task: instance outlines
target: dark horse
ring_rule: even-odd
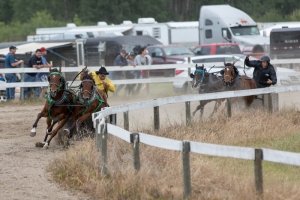
[[[104,107],[108,107],[107,99],[106,94],[95,86],[93,78],[88,74],[87,73],[83,75],[82,82],[81,81],[80,90],[77,92],[76,97],[74,111],[72,118],[72,125],[68,129],[64,129],[64,131],[68,136],[69,140],[72,136],[72,132],[76,125],[77,132],[81,125],[81,124],[91,118],[92,113],[99,111]]]
[[[193,78],[192,87],[195,88],[199,88],[198,92],[200,93],[198,94],[206,93],[219,92],[224,91],[224,86],[222,80],[218,75],[217,77],[217,72],[211,73],[207,72],[203,65],[201,66],[196,65],[196,69],[194,73],[195,74],[190,74],[190,77]],[[193,116],[199,109],[201,114],[201,118],[202,118],[204,109],[204,106],[210,102],[214,101],[216,100],[202,100],[193,113]],[[217,100],[212,113],[211,116],[216,112],[217,108],[221,103],[222,100]]]
[[[235,68],[234,65],[236,63],[226,63],[224,62],[225,69],[224,70],[224,84],[227,90],[240,90],[251,89],[255,89],[257,88],[256,84],[254,80],[245,75],[239,76],[234,68]],[[251,105],[255,98],[254,94],[253,96],[245,96],[242,98],[245,103],[245,105],[247,108]]]
[[[47,100],[41,112],[37,116],[37,118],[34,124],[30,134],[32,137],[36,135],[36,128],[39,121],[41,117],[47,117],[47,124],[46,135],[43,143],[36,144],[38,146],[43,145],[44,148],[48,148],[52,139],[57,133],[59,129],[63,127],[72,114],[72,111],[70,107],[74,98],[75,98],[75,94],[71,91],[67,89],[66,83],[64,78],[61,73],[61,67],[58,69],[60,70],[48,68],[50,73],[48,79],[50,88],[50,92],[45,95],[45,97]],[[58,126],[53,130],[54,125],[59,122]],[[47,142],[48,135],[50,135],[50,138]]]

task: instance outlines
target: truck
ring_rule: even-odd
[[[224,42],[236,43],[239,45],[242,52],[244,48],[252,47],[252,53],[268,53],[270,44],[269,39],[260,35],[260,33],[256,23],[249,15],[242,11],[231,6],[227,5],[211,5],[207,6],[203,6],[200,8],[199,21],[199,44],[220,43],[226,43]]]
[[[283,28],[273,29],[272,28],[270,35],[270,52],[271,58],[283,59],[298,58],[299,58],[300,52],[300,27],[296,28],[281,27]]]

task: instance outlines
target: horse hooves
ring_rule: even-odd
[[[36,132],[30,132],[30,136],[33,137],[35,137],[36,136]]]
[[[43,148],[44,144],[40,142],[37,142],[35,146],[41,148]]]
[[[48,149],[49,147],[48,143],[45,143],[43,147],[43,149]]]

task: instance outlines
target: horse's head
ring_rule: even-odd
[[[62,76],[61,71],[61,66],[58,71],[56,68],[52,70],[53,69],[49,68],[49,72],[50,72],[48,79],[50,87],[50,91],[51,97],[55,97],[60,90],[63,89],[64,89],[63,86],[65,83],[64,77]]]
[[[85,100],[89,100],[92,94],[93,94],[94,86],[95,85],[94,82],[93,78],[88,74],[87,73],[83,75],[82,81],[80,87],[82,98]]]
[[[193,78],[192,87],[195,88],[201,86],[202,82],[203,84],[204,78],[206,71],[204,68],[204,65],[200,66],[196,65],[196,69],[193,75],[191,72],[190,77]]]
[[[226,63],[224,62],[225,69],[224,70],[224,81],[225,85],[230,86],[234,81],[237,75],[235,72],[234,67],[235,62],[231,63]]]

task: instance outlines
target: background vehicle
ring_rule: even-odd
[[[211,44],[205,44],[199,45],[193,48],[192,50],[195,55],[207,55],[224,54],[231,54],[229,55],[236,54],[241,54],[241,51],[238,44],[234,43],[213,43]]]
[[[214,55],[200,56],[196,56],[191,58],[191,62],[200,65],[204,64],[204,66],[208,71],[213,72],[218,72],[224,68],[224,62],[228,62],[232,63],[235,59],[235,65],[239,71],[241,75],[244,75],[244,63],[245,55],[239,54],[234,55]],[[290,69],[285,68],[277,67],[277,79],[278,77],[277,85],[283,85],[300,84],[300,76],[295,75],[295,71]],[[174,81],[173,84],[173,91],[176,93],[186,93],[188,88],[188,81]],[[188,70],[187,68],[175,68],[175,77],[189,77]],[[251,78],[253,77],[253,72],[254,68],[245,66],[245,74]],[[252,60],[257,60],[257,58],[250,56],[249,59]],[[186,58],[183,63],[188,62]],[[191,71],[192,72],[196,69],[192,68]],[[214,64],[218,64],[215,67]]]
[[[270,53],[272,58],[284,59],[289,58],[299,58],[300,52],[300,27],[298,28],[287,28],[273,29],[270,34]]]
[[[153,46],[149,46],[147,47],[148,53],[152,58],[154,66],[156,64],[162,65],[163,64],[175,64],[178,62],[182,62],[188,57],[194,56],[193,52],[188,49],[187,47],[181,46],[173,46],[167,45],[169,46],[160,45],[157,45]],[[164,70],[166,69],[162,70],[151,70],[151,73],[163,73],[165,77],[166,76],[174,76],[174,69],[170,69]]]
[[[202,6],[200,10],[199,21],[199,44],[206,44],[218,42],[224,42],[237,43],[242,50],[245,46],[253,46],[252,53],[265,52],[269,52],[268,48],[270,43],[268,38],[261,36],[256,23],[249,15],[242,11],[228,5],[213,5],[209,6]]]

